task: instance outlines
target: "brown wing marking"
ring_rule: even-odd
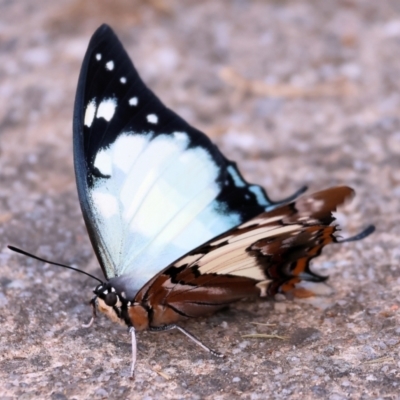
[[[310,261],[321,253],[324,246],[331,243],[337,242],[337,238],[333,235],[336,230],[335,226],[324,227],[324,226],[309,227],[307,231],[302,233],[301,247],[293,243],[292,247],[288,248],[287,252],[282,254],[280,259],[272,259],[267,272],[272,281],[268,289],[268,295],[272,296],[278,292],[286,293],[291,292],[291,294],[297,297],[309,297],[316,294],[312,291],[300,287],[296,287],[301,281],[324,282],[327,278],[314,273],[310,268]]]
[[[337,240],[334,235],[336,226],[328,226],[335,220],[331,213],[347,199],[353,195],[353,190],[347,187],[336,187],[300,198],[295,202],[260,215],[236,228],[214,239],[184,256],[156,276],[143,287],[135,297],[135,301],[146,305],[151,313],[151,325],[156,326],[171,323],[185,317],[195,317],[216,311],[241,298],[262,295],[273,295],[278,292],[292,292],[297,296],[309,296],[312,292],[295,287],[302,281],[322,282],[327,279],[312,272],[309,267],[310,260],[319,255],[324,246]]]
[[[184,318],[192,318],[212,313],[221,309],[233,302],[245,297],[254,297],[258,295],[259,291],[255,285],[257,281],[251,279],[225,275],[215,276],[197,274],[195,269],[191,268],[187,269],[183,267],[177,268],[172,266],[162,274],[160,274],[149,284],[146,292],[142,289],[135,298],[135,302],[140,301],[146,304],[150,311],[151,326],[160,326],[173,323]],[[190,284],[185,282],[190,280]]]
[[[274,264],[272,257],[280,263],[288,260],[281,259],[283,254],[287,253],[289,248],[292,257],[299,258],[305,254],[305,250],[313,245],[313,239],[318,240],[317,236],[311,238],[307,236],[312,232],[317,233],[320,229],[328,226],[334,219],[332,212],[347,199],[353,196],[354,191],[347,187],[336,187],[302,197],[295,202],[260,215],[229,232],[214,239],[174,263],[177,266],[193,267],[197,266],[201,274],[228,274],[260,280],[268,278],[266,268]],[[262,250],[262,243],[268,243],[268,255],[261,251],[257,256],[256,250]],[[265,255],[264,260],[260,263],[260,255]],[[295,253],[301,250],[302,254]]]

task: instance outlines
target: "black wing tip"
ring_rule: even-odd
[[[118,38],[118,37],[114,31],[108,24],[104,23],[98,27],[93,34],[91,38],[89,43],[88,50],[94,47],[98,44],[103,41],[115,41],[120,42]]]
[[[93,37],[108,34],[115,34],[113,30],[108,24],[104,23],[97,28],[93,35]]]
[[[122,49],[122,45],[112,28],[107,24],[104,23],[99,26],[93,34],[89,42],[82,64],[79,77],[75,100],[74,111],[74,125],[73,129],[77,131],[77,135],[81,133],[81,129],[83,118],[83,106],[84,92],[87,72],[89,67],[89,62],[91,57],[97,46],[98,46],[103,42],[107,42],[113,46],[120,46]]]

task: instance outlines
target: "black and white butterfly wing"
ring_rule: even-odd
[[[248,184],[243,178],[233,162],[226,159],[208,137],[191,126],[162,103],[143,82],[115,34],[107,25],[103,25],[94,34],[89,44],[83,63],[79,79],[74,110],[74,159],[79,198],[87,228],[94,248],[105,275],[108,279],[127,274],[134,278],[134,287],[138,289],[167,265],[201,244],[267,210],[274,208],[279,203],[273,203],[260,186]]]

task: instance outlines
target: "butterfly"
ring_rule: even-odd
[[[332,212],[354,194],[353,190],[345,186],[332,188],[296,199],[306,188],[301,189],[292,196],[279,202],[272,202],[262,187],[245,181],[235,163],[226,159],[206,135],[194,128],[162,103],[141,79],[120,41],[109,26],[103,24],[91,38],[80,72],[74,108],[73,131],[74,161],[79,200],[89,236],[106,280],[94,289],[92,325],[97,311],[101,311],[114,321],[128,326],[132,341],[132,376],[136,360],[136,331],[147,330],[154,331],[179,330],[214,355],[220,355],[177,324],[181,320],[213,313],[242,298],[273,296],[277,293],[294,293],[299,296],[309,296],[313,292],[301,286],[301,281],[322,282],[327,280],[309,269],[310,260],[319,255],[324,246],[338,241]],[[349,240],[358,240],[370,234],[374,227],[370,227]]]

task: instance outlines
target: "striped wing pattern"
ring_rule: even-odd
[[[338,241],[334,235],[338,228],[330,224],[335,220],[331,213],[346,200],[353,196],[353,190],[347,187],[335,187],[299,199],[295,202],[261,214],[227,233],[223,234],[179,259],[155,277],[140,290],[135,298],[135,302],[146,304],[152,311],[152,326],[158,326],[178,320],[184,317],[195,317],[213,312],[243,297],[271,296],[279,292],[286,293],[292,291],[299,296],[309,296],[313,294],[295,286],[302,281],[323,282],[326,278],[313,273],[309,267],[310,260],[319,255],[325,245]]]

